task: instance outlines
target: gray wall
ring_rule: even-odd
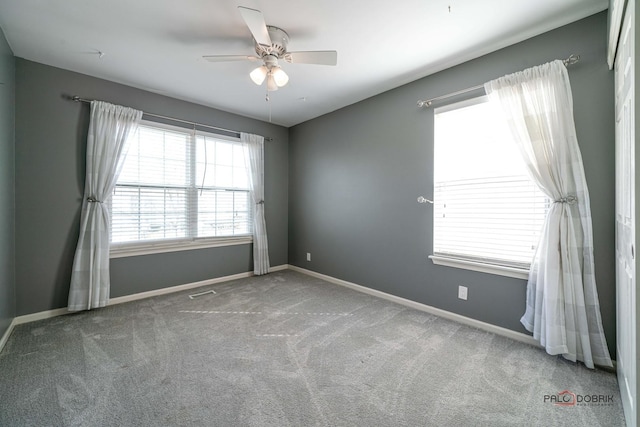
[[[289,178],[289,263],[516,331],[525,331],[518,321],[524,312],[526,281],[435,265],[427,258],[432,252],[432,206],[415,203],[418,196],[432,197],[433,191],[433,109],[417,109],[415,101],[474,86],[509,73],[574,54],[581,55],[581,61],[569,70],[573,91],[576,125],[591,197],[594,232],[597,282],[608,344],[613,356],[615,347],[614,183],[614,107],[613,74],[606,66],[606,38],[607,16],[604,12],[414,82],[294,127],[290,129]],[[457,298],[457,285],[469,286],[469,298],[466,302]],[[312,253],[312,262],[305,261],[306,251]]]
[[[287,263],[288,253],[288,132],[285,128],[80,74],[55,68],[21,59],[16,59],[16,208],[16,252],[17,314],[22,315],[66,306],[73,257],[78,235],[81,200],[84,183],[86,135],[89,117],[89,105],[68,101],[62,95],[76,95],[91,99],[99,99],[149,112],[221,127],[255,133],[274,138],[265,146],[265,206],[272,267]],[[251,245],[242,245],[115,259],[111,260],[112,289],[111,296],[116,297],[248,271],[252,269]]]
[[[0,31],[0,338],[5,333],[16,314],[15,279],[14,237],[15,223],[14,150],[14,127],[15,61],[11,50],[1,30]]]

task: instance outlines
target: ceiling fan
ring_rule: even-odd
[[[267,26],[261,11],[240,6],[238,8],[253,37],[255,44],[255,51],[258,56],[248,55],[207,55],[202,57],[211,62],[240,61],[244,60],[255,61],[260,61],[264,64],[251,71],[250,76],[254,83],[260,85],[267,79],[267,91],[274,91],[287,84],[289,77],[279,65],[278,61],[282,59],[289,63],[314,64],[335,66],[337,62],[337,51],[303,51],[291,52],[287,51],[289,36],[283,29],[273,26]]]

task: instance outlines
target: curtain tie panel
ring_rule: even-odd
[[[581,361],[591,369],[596,364],[604,366],[612,365],[603,329],[595,277],[592,224],[589,195],[581,154],[577,139],[574,121],[572,96],[568,73],[562,61],[557,60],[485,83],[485,89],[492,103],[498,106],[508,125],[532,178],[543,192],[552,200],[530,268],[526,294],[526,310],[520,321],[545,348],[549,354],[560,355],[571,361]]]
[[[255,209],[253,215],[253,252],[254,274],[259,275],[267,274],[270,268],[268,248],[268,243],[265,216],[264,183],[264,137],[257,135],[245,133],[241,133],[241,139],[248,153],[247,159],[250,178],[250,191],[252,199],[255,205]]]
[[[126,156],[129,136],[137,129],[143,113],[131,108],[114,105],[100,101],[91,101],[91,107],[89,129],[87,137],[86,171],[84,195],[81,213],[80,232],[73,263],[68,302],[68,311],[81,311],[104,306],[108,303],[110,290],[109,261],[110,237],[110,215],[108,204],[104,203],[111,195]]]

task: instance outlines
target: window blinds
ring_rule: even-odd
[[[247,235],[251,234],[251,212],[249,200],[248,173],[245,164],[245,151],[239,142],[215,135],[145,122],[131,139],[128,154],[117,182],[111,202],[112,218],[112,244],[174,240],[193,240],[199,238]]]
[[[545,195],[541,193],[526,175],[519,176],[500,176],[467,180],[441,182],[436,185],[434,211],[434,254],[519,268],[528,268],[533,256],[549,203]]]
[[[434,255],[439,256],[517,268],[528,268],[533,258],[540,233],[549,205],[549,200],[529,177],[516,144],[511,140],[507,129],[485,97],[483,97],[435,109],[434,186]]]

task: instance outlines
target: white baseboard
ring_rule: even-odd
[[[269,270],[270,273],[280,271],[289,269],[289,264],[283,264],[278,266],[272,267],[270,267]]]
[[[289,265],[289,269],[295,271],[314,277],[370,295],[394,302],[399,304],[425,312],[483,330],[534,346],[541,347],[539,343],[533,337],[526,334],[501,327],[474,319],[434,307],[393,295],[377,290],[309,270],[300,267]]]
[[[134,294],[110,299],[108,306],[143,299],[182,291],[204,286],[255,276],[253,272],[245,272],[232,275],[226,276],[180,285],[144,292]],[[288,269],[288,264],[281,265],[269,268],[269,272],[274,272]]]
[[[195,288],[224,282],[253,276],[253,273],[247,272],[226,276],[180,285],[148,291],[120,297],[112,298],[109,301],[108,306],[129,302],[152,297],[178,292]]]
[[[134,294],[110,299],[107,305],[108,306],[129,302],[151,297],[173,293],[200,287],[234,280],[254,276],[253,272],[246,272],[237,274],[210,279],[144,292]],[[62,315],[69,314],[68,308],[60,308],[19,316],[13,319],[9,327],[0,340],[0,350],[1,352],[15,326],[17,325],[50,318]],[[285,270],[289,267],[288,264],[284,264],[269,268],[270,272]]]
[[[9,338],[16,324],[15,318],[14,318],[7,329],[3,335],[0,339],[0,352],[1,352]]]
[[[292,265],[288,265],[288,269],[319,278],[328,282],[342,286],[367,294],[387,300],[409,307],[432,314],[460,323],[502,336],[527,344],[540,348],[545,348],[540,343],[531,336],[526,334],[501,327],[434,307],[403,298],[357,284]],[[617,373],[617,360],[612,360],[613,367],[604,366],[596,364],[597,368],[608,372]]]
[[[65,308],[61,308],[39,312],[26,315],[22,315],[15,318],[14,321],[15,325],[17,325],[50,318],[55,317],[62,315],[68,314],[69,312],[66,307]]]

